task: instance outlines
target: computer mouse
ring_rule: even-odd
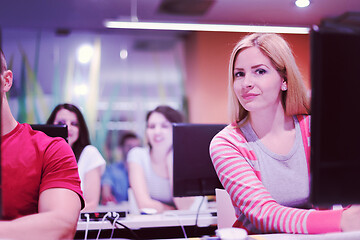
[[[157,210],[153,208],[142,208],[141,210],[140,208],[140,213],[144,215],[152,215],[157,213]]]
[[[222,229],[217,229],[216,232],[217,237],[218,237],[222,240],[246,240],[248,235],[247,236],[247,232],[243,229],[239,228],[220,228]]]

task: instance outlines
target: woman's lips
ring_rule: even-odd
[[[242,98],[245,100],[251,100],[255,98],[257,95],[258,97],[258,94],[252,93],[244,93],[246,94],[242,94]]]

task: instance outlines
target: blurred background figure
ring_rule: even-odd
[[[117,159],[113,159],[114,162],[112,164],[108,165],[102,179],[102,189],[101,202],[103,205],[112,204],[116,204],[128,200],[128,194],[129,182],[128,178],[127,157],[128,152],[134,147],[138,147],[141,145],[141,141],[135,133],[131,132],[127,132],[123,134],[118,143],[118,148],[121,154],[121,157]]]
[[[146,117],[146,135],[148,146],[143,148],[137,147],[130,150],[127,158],[129,170],[129,178],[131,189],[138,207],[140,211],[146,208],[150,208],[155,210],[160,213],[166,210],[172,210],[180,208],[177,202],[173,197],[172,192],[172,166],[173,160],[172,123],[178,123],[183,121],[183,117],[181,113],[168,106],[159,106],[148,113]]]
[[[78,169],[81,182],[81,188],[83,192],[85,200],[85,208],[81,211],[85,212],[90,211],[95,211],[99,204],[101,185],[101,177],[105,170],[106,162],[96,147],[92,146],[90,142],[89,132],[84,118],[80,110],[73,104],[64,103],[56,106],[47,120],[47,124],[64,125],[68,125],[68,142],[74,152],[78,165]]]

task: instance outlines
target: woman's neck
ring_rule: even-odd
[[[270,109],[265,111],[253,112],[249,113],[249,121],[253,129],[260,139],[265,136],[269,134],[277,133],[285,130],[291,130],[295,127],[291,116],[287,116],[284,111],[283,107],[280,105],[274,109]]]
[[[269,114],[250,114],[250,123],[254,131],[262,143],[264,145],[272,152],[277,154],[284,155],[288,154],[294,145],[296,133],[295,128],[295,124],[292,116],[289,116],[285,114],[284,110],[280,110],[278,111],[274,111]]]
[[[168,156],[171,152],[172,149],[160,148],[152,148],[151,151],[150,156],[151,154],[151,160],[158,163],[158,162],[162,163],[167,161],[166,160]]]

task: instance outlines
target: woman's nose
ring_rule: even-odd
[[[66,124],[68,128],[69,133],[74,127],[71,123],[66,123]]]
[[[248,75],[244,77],[243,83],[243,87],[248,88],[252,88],[254,85],[253,80],[251,76]]]
[[[156,134],[157,133],[161,132],[161,127],[160,126],[156,126],[155,129]]]

